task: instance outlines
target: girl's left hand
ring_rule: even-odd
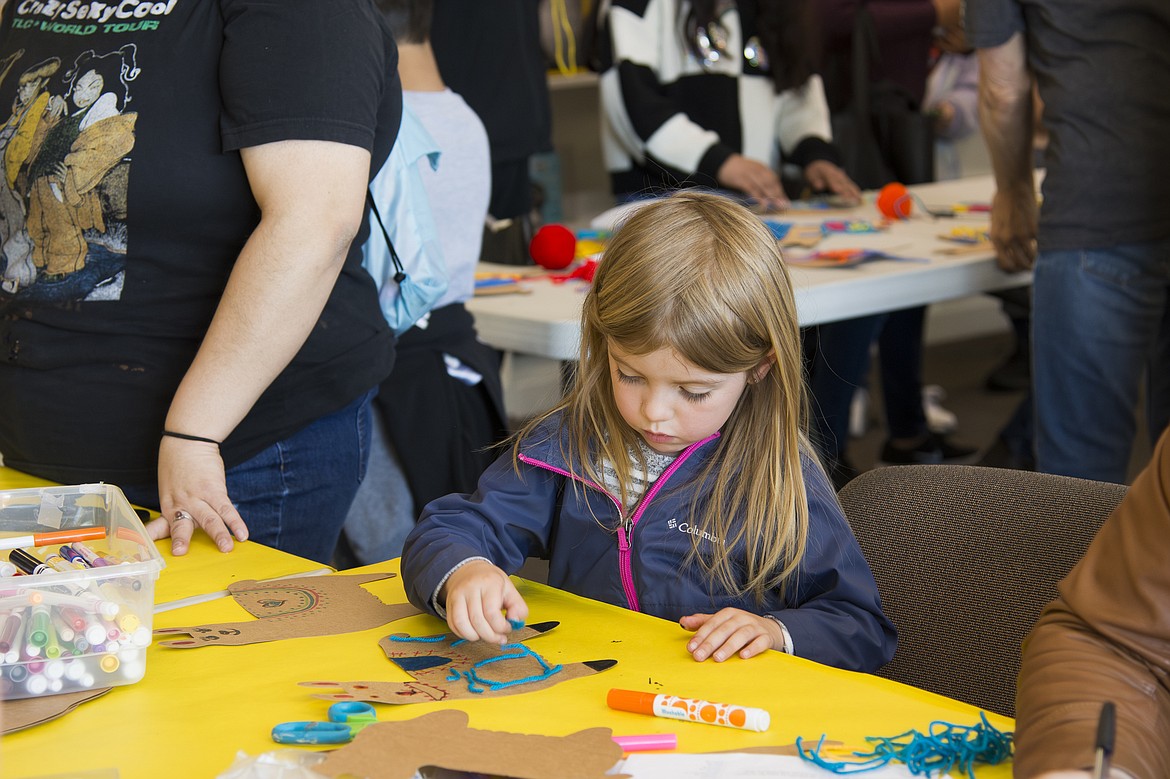
[[[854,205],[859,204],[861,200],[861,192],[859,187],[846,173],[842,168],[826,160],[815,160],[804,168],[804,176],[809,186],[816,191],[831,192]]]
[[[738,652],[741,658],[747,659],[768,650],[783,647],[784,641],[780,627],[774,620],[731,607],[720,610],[715,614],[696,614],[682,617],[679,624],[685,629],[694,631],[696,635],[687,643],[687,649],[697,661],[703,661],[712,656],[716,662],[723,662]]]

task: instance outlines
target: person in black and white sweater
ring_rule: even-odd
[[[810,190],[832,192],[854,201],[860,195],[857,187],[838,165],[838,156],[832,144],[828,109],[820,77],[815,72],[816,37],[810,32],[809,4],[804,0],[761,2],[754,0],[614,0],[600,11],[599,62],[601,67],[602,143],[615,197],[625,201],[679,187],[695,185],[733,190],[771,206],[784,206],[787,199],[778,174],[781,163],[799,168]]]

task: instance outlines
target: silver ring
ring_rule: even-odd
[[[176,510],[172,522],[172,524],[181,520],[186,520],[196,524],[193,516],[183,510]]]

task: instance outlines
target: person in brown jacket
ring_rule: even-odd
[[[1111,776],[1170,777],[1170,433],[1162,434],[1153,457],[1096,537],[1084,557],[1059,585],[1060,596],[1046,608],[1025,643],[1017,695],[1016,751],[1013,775],[1019,779],[1087,776],[1093,763],[1098,719],[1104,701],[1116,704],[1117,722]]]

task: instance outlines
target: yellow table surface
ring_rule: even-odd
[[[57,483],[42,479],[20,471],[5,467],[0,467],[0,489],[7,490],[39,487],[56,485]]]
[[[166,564],[155,586],[155,598],[156,610],[167,610],[211,594],[224,594],[227,587],[234,582],[249,579],[262,580],[314,573],[327,573],[333,570],[320,563],[302,558],[259,544],[247,542],[237,543],[231,553],[221,553],[205,533],[197,533],[187,554],[177,558],[171,554],[169,538],[155,543]]]
[[[377,707],[380,720],[409,719],[441,707],[466,710],[472,727],[561,736],[588,727],[607,726],[617,734],[675,732],[682,752],[711,751],[793,743],[796,737],[833,739],[863,749],[866,735],[894,736],[914,727],[924,731],[934,719],[963,725],[979,722],[976,707],[872,676],[837,670],[775,652],[750,660],[695,663],[684,650],[688,635],[677,624],[582,598],[543,585],[516,580],[531,609],[529,622],[560,621],[560,627],[527,643],[552,664],[609,658],[619,661],[615,667],[591,677],[569,681],[546,690],[487,700]],[[444,622],[419,614],[370,631],[317,638],[302,638],[243,646],[175,650],[153,645],[148,649],[146,678],[136,684],[119,687],[59,719],[4,737],[0,744],[3,777],[32,777],[111,766],[125,779],[167,776],[213,777],[229,767],[240,750],[252,755],[284,747],[269,740],[272,726],[283,721],[325,719],[328,702],[312,698],[299,681],[409,680],[409,676],[389,663],[376,642],[393,631],[422,636],[446,631]],[[606,692],[614,687],[661,692],[768,709],[773,719],[769,731],[757,733],[614,711],[605,706]],[[217,588],[225,571],[245,570],[243,558],[218,553],[209,544],[169,563],[160,580],[159,593],[168,577],[215,578]],[[222,598],[156,614],[154,628],[248,619],[248,614],[231,599]],[[367,588],[387,603],[406,601],[399,577],[368,584]],[[1010,765],[982,768],[979,777],[1010,777]],[[397,560],[357,570],[398,572]],[[1012,730],[1011,719],[989,716],[996,728]]]

